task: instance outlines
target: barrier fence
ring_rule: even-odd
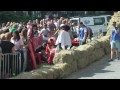
[[[24,62],[21,57],[21,53],[19,52],[14,53],[16,54],[10,53],[4,54],[0,53],[0,79],[6,79],[17,75],[21,73],[22,72],[24,72],[27,66],[27,53],[26,49],[23,49],[24,57],[23,56],[24,60]]]

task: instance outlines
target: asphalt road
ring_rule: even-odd
[[[106,56],[102,59],[98,61],[97,61],[89,66],[79,71],[74,73],[66,78],[64,79],[120,79],[120,60],[114,59],[114,61],[110,62],[108,62],[108,60],[110,57],[109,56],[111,55],[107,56]]]

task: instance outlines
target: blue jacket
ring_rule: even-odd
[[[120,40],[120,33],[117,33],[117,31],[114,27],[110,30],[112,30],[111,33],[112,37],[111,35],[112,41]]]

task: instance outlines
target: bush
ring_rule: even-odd
[[[31,19],[30,15],[29,17],[27,17],[24,15],[16,14],[12,12],[11,12],[3,11],[5,12],[0,12],[0,25],[1,23],[14,22],[29,22],[27,21],[31,20]],[[34,19],[34,18],[33,17],[33,19]]]

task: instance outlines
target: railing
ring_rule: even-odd
[[[17,75],[21,73],[22,72],[24,72],[27,66],[27,60],[26,56],[27,58],[27,53],[26,49],[23,49],[24,53],[24,62],[21,57],[21,53],[17,52],[15,54],[11,53],[4,54],[0,53],[0,79],[6,79]]]

